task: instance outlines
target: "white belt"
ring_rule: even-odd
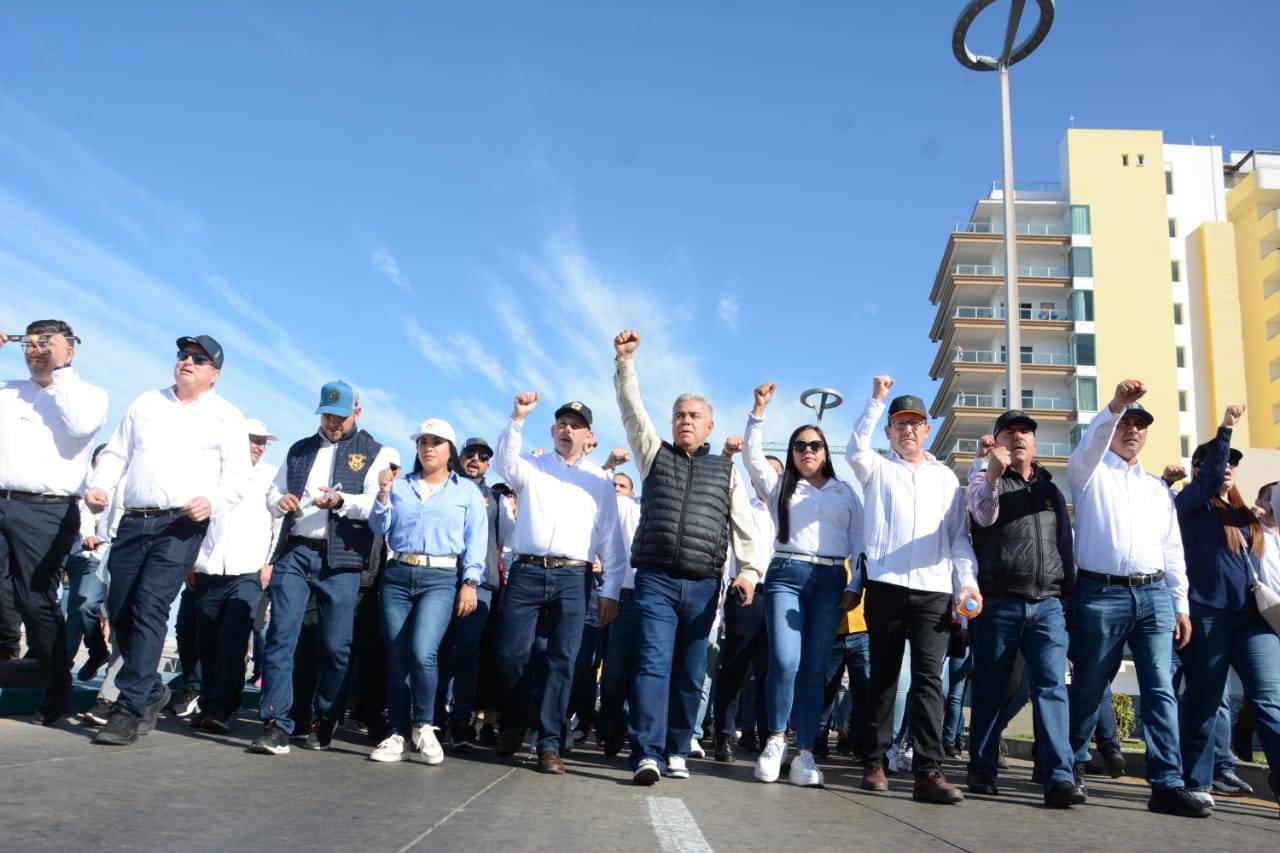
[[[419,567],[444,568],[457,568],[458,555],[431,555],[411,553],[394,553],[392,559],[407,565]]]
[[[844,565],[845,559],[841,557],[828,557],[811,555],[798,553],[780,552],[775,552],[775,557],[781,559],[802,561],[814,564],[827,566]]]

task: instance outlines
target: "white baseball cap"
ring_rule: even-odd
[[[251,436],[265,436],[268,441],[274,441],[278,440],[278,436],[269,432],[267,427],[262,420],[253,418],[245,419],[245,425],[247,429],[247,434]]]
[[[422,422],[417,431],[410,436],[410,441],[416,442],[423,435],[432,435],[449,441],[456,447],[455,433],[451,425],[446,421],[432,418]]]

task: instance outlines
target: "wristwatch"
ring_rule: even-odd
[[[472,579],[468,579],[463,581],[464,585],[471,587],[472,589],[476,589],[480,586],[480,582],[476,580]]]

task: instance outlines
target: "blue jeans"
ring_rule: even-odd
[[[195,522],[183,515],[154,518],[125,517],[121,521],[109,557],[111,577],[107,601],[114,642],[121,651],[123,663],[114,683],[119,692],[117,701],[121,708],[140,716],[147,704],[160,698],[164,687],[159,671],[171,605],[181,590],[188,570],[193,566],[208,526],[208,522]]]
[[[1071,747],[1077,762],[1086,763],[1090,759],[1089,744],[1103,692],[1118,670],[1126,641],[1132,652],[1141,695],[1140,710],[1147,747],[1147,781],[1153,788],[1174,788],[1183,786],[1178,730],[1178,708],[1171,681],[1172,638],[1175,622],[1171,598],[1164,581],[1133,588],[1102,583],[1079,577],[1076,588],[1076,603],[1070,643],[1070,657],[1074,665],[1070,697]],[[1221,688],[1214,697],[1215,706],[1221,695]]]
[[[1186,786],[1192,790],[1208,790],[1212,785],[1215,768],[1214,751],[1215,731],[1229,667],[1234,668],[1240,678],[1254,715],[1255,727],[1271,770],[1272,785],[1280,784],[1280,638],[1264,622],[1251,601],[1243,612],[1213,608],[1193,601],[1189,604],[1192,627],[1191,642],[1180,651],[1187,686],[1181,701],[1182,754]]]
[[[274,563],[268,589],[271,601],[271,616],[267,631],[259,716],[264,722],[273,722],[288,735],[294,732],[294,689],[293,680],[295,655],[309,598],[314,594],[317,618],[316,641],[318,672],[313,720],[336,719],[340,710],[339,701],[349,661],[355,609],[359,589],[360,571],[331,571],[323,554],[303,545],[294,545]]]
[[[202,711],[223,720],[239,709],[244,688],[245,658],[256,610],[263,593],[257,571],[239,575],[210,575],[196,572],[194,603],[199,664],[202,674],[200,704]]]
[[[985,599],[982,615],[969,623],[973,661],[973,697],[970,727],[970,773],[996,777],[1003,713],[1015,656],[1021,651],[1034,710],[1037,757],[1046,793],[1057,781],[1074,781],[1073,759],[1070,737],[1070,704],[1066,682],[1068,638],[1062,601],[1056,597],[1036,602],[1014,596],[993,596]]]
[[[380,591],[380,604],[387,654],[387,704],[390,732],[408,737],[412,727],[433,723],[438,680],[437,657],[443,637],[453,617],[458,579],[457,569],[410,565],[393,560],[387,564]]]
[[[82,639],[91,658],[105,661],[108,656],[108,650],[100,626],[99,620],[106,593],[106,585],[99,576],[100,560],[93,552],[82,552],[68,556],[65,566],[69,584],[65,601],[67,629],[67,658],[74,661]]]
[[[948,672],[943,731],[943,744],[954,744],[962,739],[964,731],[963,709],[965,697],[968,689],[973,667],[972,649],[967,649],[964,657],[948,657],[947,662]]]
[[[634,667],[635,638],[638,622],[638,612],[630,590],[623,590],[616,618],[606,628],[607,638],[601,675],[600,691],[601,695],[600,708],[596,723],[597,731],[607,737],[613,732],[626,731],[626,702]]]
[[[642,758],[653,758],[664,768],[667,755],[686,757],[701,696],[709,634],[714,620],[720,581],[719,577],[699,579],[681,578],[662,571],[640,568],[637,573],[634,599],[639,616],[636,639],[636,669],[631,691],[629,726],[631,745],[630,761],[633,771]]]
[[[441,645],[442,655],[440,661],[441,679],[437,689],[436,708],[436,719],[443,721],[446,701],[449,709],[448,721],[471,724],[479,675],[481,643],[491,610],[494,589],[482,585],[476,589],[476,609],[464,618],[455,618]],[[449,679],[452,683],[452,691],[446,690]]]
[[[824,733],[835,728],[847,734],[856,755],[861,756],[864,746],[867,711],[867,692],[870,673],[869,645],[866,631],[837,635],[828,657],[826,673],[827,683],[824,695],[828,705],[820,722],[820,732]],[[842,687],[842,672],[848,669],[849,687],[846,692]]]
[[[811,750],[824,704],[823,697],[826,679],[826,663],[843,613],[840,604],[846,581],[843,565],[826,566],[775,556],[769,565],[765,587],[765,608],[769,650],[769,664],[766,679],[766,707],[767,725],[772,735],[785,732],[790,718],[795,730],[795,744],[798,749]]]
[[[535,564],[518,561],[512,564],[500,602],[494,647],[502,680],[504,727],[526,727],[531,721],[537,734],[537,752],[560,751],[572,681],[573,667],[583,631],[586,605],[584,567],[546,568]],[[537,681],[530,677],[530,657],[539,629],[539,619],[545,622],[542,629],[546,642],[544,678]]]

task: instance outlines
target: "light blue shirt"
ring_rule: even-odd
[[[424,498],[420,474],[410,474],[393,481],[387,505],[376,500],[368,522],[374,534],[385,535],[388,547],[396,553],[411,553],[438,556],[462,554],[463,581],[482,582],[488,541],[488,519],[483,496],[472,480],[459,478],[456,472],[451,474],[437,492]]]

